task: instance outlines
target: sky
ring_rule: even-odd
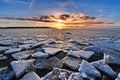
[[[120,0],[0,0],[0,17],[22,17],[35,16],[40,17],[42,15],[54,14],[71,13],[77,13],[75,14],[83,13],[90,16],[94,16],[100,18],[110,21],[115,22],[120,22]]]

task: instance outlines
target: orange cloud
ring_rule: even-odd
[[[28,26],[33,27],[46,27],[44,26],[49,27],[51,27],[60,29],[65,28],[98,28],[107,27],[120,26],[120,24],[118,23],[113,23],[112,21],[108,21],[104,19],[94,17],[88,16],[87,15],[83,13],[77,14],[61,14],[57,13],[53,15],[46,15],[42,16],[39,18],[34,17],[34,16],[26,18],[21,18],[23,19],[16,18],[16,21],[10,22],[12,21],[8,21],[9,23],[10,24],[5,25],[9,27],[10,25],[17,26],[15,27],[20,26],[22,26],[25,27],[23,26],[27,27],[26,26],[30,27]],[[10,19],[12,19],[11,17]],[[14,17],[13,19],[15,19]]]

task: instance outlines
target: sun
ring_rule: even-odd
[[[58,29],[63,29],[65,25],[61,23],[54,23],[54,27]]]
[[[54,22],[53,26],[58,29],[63,29],[65,25],[63,20],[59,19],[55,20],[57,22]]]

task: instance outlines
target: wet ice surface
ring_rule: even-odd
[[[28,78],[29,79],[34,80],[35,79],[29,77],[33,76],[39,80],[47,80],[47,78],[54,80],[82,80],[86,79],[93,80],[107,80],[104,78],[107,78],[111,80],[117,80],[119,77],[118,73],[120,73],[120,43],[120,30],[116,29],[69,29],[65,30],[51,29],[43,29],[37,28],[33,29],[0,29],[0,79],[7,80],[7,79],[12,80],[18,80],[22,79],[23,80]],[[26,62],[34,59],[34,60],[29,66]],[[19,63],[24,63],[25,67],[20,65]],[[105,64],[100,64],[101,59],[104,63]],[[94,70],[98,72],[93,74]],[[23,71],[18,74],[15,74],[19,72],[19,71]],[[94,62],[96,66],[92,65]],[[9,74],[8,75],[5,73],[9,72]],[[102,75],[100,77],[98,73]],[[108,71],[106,70],[110,70],[113,72]],[[92,67],[85,66],[88,65]],[[105,71],[102,69],[105,68]],[[114,76],[111,74],[114,73]],[[15,63],[13,66],[13,62]],[[8,67],[7,69],[4,67]],[[4,77],[2,76],[6,76],[6,78]],[[20,67],[15,67],[18,66]],[[13,76],[8,76],[11,75]]]

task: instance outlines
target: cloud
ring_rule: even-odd
[[[28,4],[28,2],[21,0],[2,0],[8,3],[13,3],[24,4]]]
[[[34,1],[35,0],[31,0],[30,4],[29,5],[29,9],[31,9],[33,5]]]
[[[59,2],[65,2],[69,0],[67,0],[53,0]]]
[[[58,23],[62,25],[64,29],[65,28],[75,28],[77,26],[79,28],[83,27],[84,29],[84,27],[87,28],[94,28],[92,27],[96,28],[105,27],[110,27],[116,25],[116,23],[112,23],[114,22],[104,20],[97,17],[95,17],[87,16],[86,14],[82,13],[78,14],[67,14],[53,15],[46,15],[41,17],[41,21],[47,23],[45,24],[52,23],[54,24],[52,26],[56,27],[54,26],[58,24]]]
[[[66,2],[59,5],[62,7],[69,6],[71,3],[70,2]]]
[[[24,1],[18,0],[14,1],[17,3],[23,4],[27,4],[29,3]]]

